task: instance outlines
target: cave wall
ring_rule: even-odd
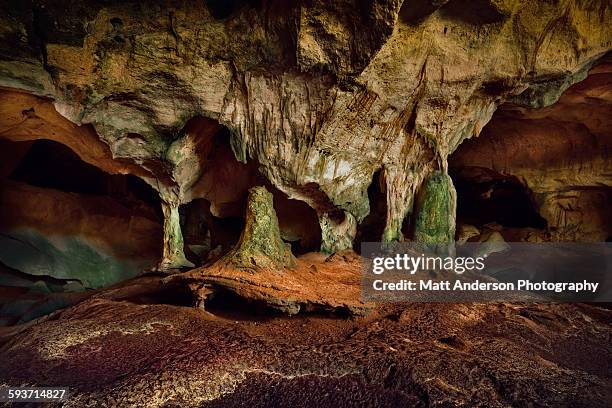
[[[2,155],[6,157],[0,182],[0,264],[10,269],[43,279],[50,278],[76,281],[84,288],[96,288],[109,285],[133,276],[156,265],[161,255],[161,241],[162,235],[159,198],[154,190],[140,179],[131,175],[111,175],[83,161],[67,146],[51,140],[40,139],[36,141],[17,142],[1,141]]]
[[[140,211],[127,209],[109,197],[91,196],[41,188],[5,180],[0,188],[0,262],[8,267],[31,275],[76,280],[85,288],[99,288],[127,279],[155,266],[161,255],[161,222],[145,217]]]
[[[414,213],[415,196],[434,172],[447,173],[447,158],[464,140],[477,136],[503,101],[540,108],[554,103],[565,89],[584,77],[593,64],[612,48],[612,10],[608,1],[485,1],[460,4],[459,0],[406,2],[394,0],[323,2],[292,1],[232,2],[223,8],[214,2],[109,3],[90,0],[76,5],[63,1],[6,1],[0,32],[0,85],[11,90],[1,95],[4,102],[10,97],[18,127],[39,121],[39,109],[63,124],[62,134],[45,136],[67,138],[78,127],[90,135],[71,146],[85,161],[103,163],[113,172],[138,174],[159,191],[166,215],[163,266],[185,266],[178,212],[180,205],[205,195],[197,187],[202,174],[200,143],[222,125],[229,128],[233,153],[239,161],[255,160],[264,176],[291,199],[302,200],[317,212],[322,236],[321,250],[329,252],[351,247],[360,222],[370,213],[367,190],[375,172],[380,171],[386,184],[387,214],[382,239],[404,239],[401,228],[407,214]],[[10,126],[0,130],[1,137],[38,138],[37,130],[17,132]],[[191,131],[186,124],[196,116],[210,119],[206,127]],[[77,144],[96,146],[94,158]],[[446,183],[448,198],[454,195],[452,183]],[[439,215],[452,223],[453,213]]]
[[[546,220],[553,240],[587,241],[604,241],[612,235],[612,177],[610,170],[612,162],[612,59],[606,56],[588,72],[588,76],[582,81],[568,88],[554,105],[545,108],[523,107],[508,103],[501,107],[479,137],[465,142],[451,158],[450,165],[458,171],[477,173],[481,170],[490,170],[502,176],[512,176],[530,191],[536,210]]]

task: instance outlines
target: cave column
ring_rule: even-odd
[[[427,244],[448,243],[454,241],[456,222],[456,192],[452,180],[446,171],[435,171],[426,179],[421,187],[417,198],[414,239],[415,241]]]
[[[321,252],[326,253],[333,253],[352,248],[357,231],[357,221],[353,215],[345,211],[343,220],[339,221],[332,217],[327,213],[319,214],[319,221],[321,229]]]
[[[245,268],[251,268],[255,267],[274,269],[295,266],[295,260],[289,244],[282,241],[279,224],[273,202],[273,195],[263,186],[256,186],[249,190],[245,220],[245,226],[238,243],[223,259],[235,266]]]
[[[386,192],[387,208],[386,223],[382,238],[383,242],[401,241],[403,237],[402,230],[402,226],[404,219],[411,210],[413,205],[414,185],[414,178],[411,172],[405,171],[399,171],[398,166],[384,166],[382,175],[384,178]]]
[[[187,260],[184,254],[184,243],[180,224],[179,207],[178,202],[171,202],[162,200],[162,208],[164,217],[163,240],[163,255],[159,267],[160,270],[165,270],[182,268],[187,267],[194,267],[194,264]]]

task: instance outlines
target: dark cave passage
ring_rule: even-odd
[[[371,185],[367,189],[370,208],[370,212],[358,226],[356,237],[354,241],[354,249],[359,252],[361,242],[377,242],[381,240],[386,223],[387,215],[387,198],[384,189],[384,180],[380,169],[373,174]]]
[[[321,246],[321,230],[316,211],[309,206],[303,201],[291,199],[284,193],[275,187],[265,179],[262,183],[274,195],[274,205],[279,221],[279,225],[282,239],[291,244],[292,252],[296,255],[319,251]]]
[[[206,0],[205,3],[209,11],[214,18],[218,20],[223,20],[228,18],[238,12],[241,8],[246,7],[251,7],[257,9],[261,7],[261,0]]]
[[[321,231],[316,211],[303,201],[291,199],[271,183],[259,170],[259,166],[256,160],[250,159],[243,163],[237,160],[231,147],[229,129],[223,127],[206,141],[202,142],[199,159],[204,170],[197,183],[192,187],[192,193],[196,198],[181,206],[180,211],[185,253],[187,258],[199,266],[215,260],[230,250],[238,241],[243,228],[248,190],[255,186],[265,186],[273,195],[275,208],[283,240],[291,245],[292,252],[297,255],[319,250],[321,243]],[[200,118],[194,118],[186,124],[185,129],[195,129]]]
[[[507,17],[496,8],[491,2],[484,0],[473,0],[469,2],[465,2],[460,0],[440,1],[418,0],[408,2],[404,2],[401,7],[399,14],[400,19],[407,24],[416,25],[420,23],[433,13],[437,12],[446,19],[473,25],[493,24],[501,22]],[[443,33],[446,34],[446,28]]]
[[[509,228],[528,228],[543,229],[547,228],[547,222],[538,212],[534,204],[531,191],[519,182],[515,177],[503,175],[489,169],[475,168],[462,168],[460,169],[453,169],[450,173],[457,192],[457,218],[458,222],[475,225],[479,227],[489,223],[496,223]]]
[[[85,162],[67,146],[54,141],[41,139],[31,142],[0,141],[2,160],[0,176],[0,325],[27,321],[79,301],[88,289],[108,286],[131,277],[155,265],[161,255],[162,219],[160,199],[156,191],[140,178],[132,175],[113,175]]]
[[[197,265],[202,265],[208,262],[214,261],[231,249],[237,243],[244,226],[244,219],[239,216],[235,216],[217,217],[210,212],[211,203],[205,199],[195,199],[189,203],[185,204],[180,207],[180,217],[181,225],[184,241],[184,248],[186,257]]]
[[[9,179],[33,186],[68,192],[98,196],[107,196],[119,202],[128,208],[134,208],[160,220],[163,216],[161,212],[161,203],[158,193],[139,177],[133,175],[109,174],[92,165],[81,160],[78,155],[65,145],[54,141],[41,139],[33,142],[18,165],[10,175]],[[29,142],[15,142],[29,144]]]
[[[208,297],[202,307],[207,311],[219,318],[235,321],[247,321],[264,322],[276,317],[282,316],[281,312],[271,307],[262,301],[250,301],[229,290],[220,288],[215,288],[214,292]]]
[[[609,54],[595,60],[584,78],[565,89],[550,102],[536,90],[525,91],[500,105],[478,135],[462,142],[449,158],[448,163],[459,193],[458,222],[470,223],[496,222],[506,229],[503,235],[508,240],[580,241],[602,242],[612,234],[612,202],[609,191],[609,177],[612,123],[610,119],[610,95],[608,91],[612,77],[612,66]],[[508,88],[506,80],[494,80],[485,83],[479,92],[488,95],[498,94]]]

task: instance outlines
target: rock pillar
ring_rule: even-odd
[[[163,255],[159,267],[160,270],[166,270],[190,267],[194,267],[194,264],[187,260],[184,254],[184,243],[180,225],[179,208],[178,203],[170,203],[162,200],[162,208],[164,217],[163,236]]]

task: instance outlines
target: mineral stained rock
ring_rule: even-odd
[[[130,209],[107,197],[99,197],[83,194],[69,193],[31,186],[24,183],[4,182],[0,194],[0,204],[2,208],[0,215],[0,262],[9,267],[31,275],[76,280],[89,289],[102,287],[136,275],[158,263],[161,250],[161,225],[159,221],[149,217],[134,208]]]
[[[278,311],[287,315],[294,315],[301,312],[312,313],[323,313],[342,316],[357,316],[366,314],[374,305],[360,301],[360,285],[363,266],[362,259],[352,251],[345,251],[328,257],[319,253],[310,253],[297,258],[291,268],[259,268],[255,270],[233,265],[222,260],[212,265],[194,269],[185,273],[171,276],[166,279],[166,284],[188,287],[197,305],[208,309],[210,302],[228,297],[240,299],[248,309],[257,310]]]
[[[190,287],[197,304],[205,308],[209,297],[225,296],[229,293],[245,301],[293,315],[303,311],[321,311],[357,315],[362,315],[371,305],[364,304],[359,298],[359,283],[363,266],[361,258],[351,250],[343,254],[335,254],[327,258],[323,254],[315,253],[308,254],[296,259],[292,253],[289,245],[282,241],[278,221],[273,204],[273,195],[262,185],[250,189],[247,205],[245,226],[237,245],[220,259],[212,264],[169,278],[167,282]]]
[[[433,173],[425,182],[418,201],[418,209],[414,235],[416,241],[427,244],[446,243],[454,242],[455,233],[456,194],[450,176],[442,173]]]
[[[318,316],[297,316],[292,318],[260,319],[244,311],[215,316],[200,310],[169,305],[151,305],[97,298],[80,304],[49,320],[25,329],[0,349],[0,380],[4,383],[71,387],[72,393],[65,407],[100,406],[148,406],[218,407],[263,406],[377,407],[478,406],[495,407],[522,406],[527,402],[546,407],[568,406],[609,407],[610,401],[609,362],[611,358],[609,314],[597,307],[569,304],[425,304],[391,305],[364,319],[334,319]]]
[[[364,303],[360,297],[363,258],[354,251],[363,240],[441,243],[458,240],[486,242],[489,253],[505,246],[508,240],[611,240],[612,6],[609,0],[188,0],[136,1],[0,0],[0,325],[0,378],[0,385],[70,387],[71,395],[65,406],[229,407],[234,406],[413,406],[417,407],[612,406],[610,310],[586,304],[494,303]],[[477,202],[505,202],[503,218],[466,220],[462,189],[473,185]],[[520,218],[528,223],[517,227],[503,224]],[[54,155],[59,143],[71,154]]]
[[[178,210],[178,204],[174,203],[167,203],[163,202],[162,207],[164,218],[163,255],[159,268],[163,270],[178,269],[184,267],[193,267],[194,264],[187,260],[184,254],[184,242],[181,229]]]
[[[12,104],[30,124],[42,105],[52,103],[56,111],[106,151],[102,158],[75,148],[84,161],[111,161],[113,171],[139,175],[157,190],[171,211],[164,211],[170,219],[179,205],[205,196],[196,181],[206,179],[201,164],[202,150],[189,148],[195,140],[185,128],[191,118],[201,117],[229,129],[234,156],[243,163],[253,159],[270,183],[292,199],[301,200],[316,211],[321,231],[321,249],[330,252],[352,247],[358,224],[369,214],[367,188],[377,170],[384,175],[387,211],[384,240],[405,239],[401,227],[407,217],[416,217],[413,199],[433,172],[447,172],[447,159],[464,140],[478,136],[498,106],[505,102],[542,108],[556,101],[569,86],[582,79],[612,47],[612,11],[608,1],[553,2],[543,1],[376,1],[246,2],[171,2],[144,7],[135,2],[120,3],[91,1],[79,3],[39,1],[8,2],[0,19],[0,84],[8,93],[28,92]],[[175,220],[166,220],[164,266],[185,265]],[[14,140],[24,135],[11,128],[2,128],[2,137]],[[543,204],[551,219],[559,215],[549,204]],[[67,135],[52,134],[44,136],[54,139]]]
[[[281,238],[278,219],[273,204],[273,195],[262,186],[250,188],[248,197],[244,229],[236,247],[223,258],[222,262],[227,262],[238,268],[263,268],[276,269],[295,266],[295,259],[288,244],[284,243]]]
[[[544,108],[523,107],[513,103],[507,103],[501,106],[479,138],[467,141],[451,156],[449,164],[458,176],[475,182],[485,180],[506,180],[510,177],[525,186],[531,193],[530,199],[537,211],[545,220],[552,239],[567,241],[604,241],[612,236],[612,175],[610,171],[612,164],[612,114],[612,60],[608,55],[590,70],[585,80],[568,88],[554,105]]]

